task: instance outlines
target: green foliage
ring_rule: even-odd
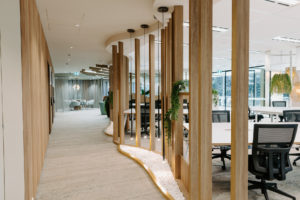
[[[141,93],[141,94],[146,96],[150,94],[150,91],[149,90],[145,92],[142,88]]]
[[[113,108],[113,91],[111,91],[110,93],[109,91],[109,96],[108,100],[112,108]]]
[[[218,91],[214,89],[212,89],[213,101],[214,105],[217,106],[218,104]]]
[[[185,90],[185,84],[183,80],[179,80],[181,81],[178,81],[173,84],[171,96],[171,108],[167,111],[165,116],[164,119],[164,126],[167,130],[168,136],[168,142],[170,142],[171,136],[171,121],[173,120],[177,120],[178,118],[178,112],[180,108],[181,105],[179,101],[179,93],[184,90]]]
[[[272,93],[286,94],[290,94],[292,90],[291,80],[289,75],[285,73],[286,74],[276,74],[272,77],[271,84],[271,93],[274,94]]]

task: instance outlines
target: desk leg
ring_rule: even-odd
[[[271,114],[271,122],[273,122],[273,116],[275,115]]]

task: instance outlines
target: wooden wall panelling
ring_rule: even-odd
[[[49,75],[48,62],[51,68],[52,64],[48,48],[40,20],[39,14],[34,0],[20,0],[21,18],[21,30],[22,52],[22,70],[23,104],[23,123],[24,145],[24,159],[25,181],[25,199],[30,200],[35,196],[37,189],[43,164],[48,141],[49,132],[51,128],[50,117],[51,117],[49,101],[50,97]]]
[[[118,58],[117,47],[118,46],[114,45],[112,47],[112,56],[113,66],[112,64],[113,70],[113,140],[114,142],[118,142],[119,132],[119,73]]]
[[[126,94],[125,89],[125,84],[126,76],[125,78],[126,72],[124,60],[124,51],[123,42],[118,42],[119,52],[119,78],[120,82],[119,86],[120,90],[119,95],[119,128],[120,140],[120,144],[124,144],[125,135],[124,130],[125,132],[124,125],[124,118],[125,102],[126,98],[125,96]]]
[[[232,87],[231,130],[231,139],[232,143],[231,148],[231,200],[237,200],[241,199],[246,200],[248,199],[248,92],[249,58],[249,0],[233,0],[232,3],[232,83]]]
[[[155,150],[155,36],[151,34],[149,36],[149,71],[150,91],[150,126],[150,134],[149,132],[150,138],[150,150]]]
[[[183,6],[174,6],[173,19],[173,61],[172,65],[173,69],[173,83],[174,83],[180,80],[183,80]],[[175,167],[174,165],[175,178],[180,178],[180,175],[181,157],[183,154],[183,130],[182,126],[183,122],[183,109],[182,106],[179,110],[178,115],[178,119],[172,123],[172,130],[174,138],[174,153]],[[179,98],[181,104],[183,100],[181,95]]]
[[[189,74],[190,80],[189,84],[190,100],[190,122],[190,132],[189,136],[190,146],[189,150],[190,160],[189,164],[190,168],[190,199],[194,200],[199,199],[203,200],[212,199],[212,161],[211,157],[212,127],[212,97],[211,93],[212,89],[212,13],[212,0],[204,0],[200,1],[196,0],[190,0],[190,20],[189,18],[190,26],[189,51],[190,56],[189,59],[190,63]]]
[[[135,95],[136,109],[135,107],[136,113],[136,146],[140,147],[141,143],[141,113],[140,106],[139,106],[141,101],[140,88],[140,41],[139,39],[135,39],[135,92],[136,90]]]

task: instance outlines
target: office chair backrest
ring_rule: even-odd
[[[215,110],[213,110],[212,113],[212,122],[217,123],[226,122],[230,122],[230,111],[222,110],[223,111],[219,110],[221,111]]]
[[[155,100],[155,109],[161,109],[161,100]]]
[[[279,147],[290,148],[294,142],[295,136],[297,132],[297,124],[255,124],[254,126],[253,147],[254,150],[257,147],[275,147],[273,148]]]
[[[273,101],[272,104],[273,107],[286,107],[286,101]]]
[[[287,122],[300,122],[300,110],[284,110],[283,112],[284,120]]]

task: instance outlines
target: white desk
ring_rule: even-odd
[[[131,114],[131,109],[127,109],[129,110],[125,110],[124,113],[126,115],[127,115]],[[188,109],[183,109],[183,115],[188,115]],[[159,109],[155,109],[155,114],[161,114],[161,109],[157,110]],[[132,115],[133,114],[135,114],[135,110],[133,107],[132,111]],[[143,113],[143,109],[141,109],[141,113]]]
[[[256,117],[256,122],[257,120],[257,115],[260,114],[264,114],[271,115],[271,120],[272,121],[273,121],[273,117],[272,116],[274,116],[274,114],[277,118],[278,120],[279,115],[283,115],[283,110],[300,110],[300,107],[251,107],[250,109],[255,113]]]
[[[212,126],[212,145],[217,146],[227,145],[231,145],[231,123],[213,123]],[[249,126],[248,133],[248,144],[251,145],[253,141],[253,127],[255,123],[249,123],[248,128]],[[298,124],[298,127],[296,137],[294,143],[295,144],[300,144],[300,123],[296,123]],[[185,129],[189,130],[189,125],[188,123],[184,123],[183,126]],[[294,123],[279,123],[282,124],[296,124]],[[267,124],[272,124],[273,123],[269,123]],[[262,124],[266,124],[267,123],[264,123]]]

